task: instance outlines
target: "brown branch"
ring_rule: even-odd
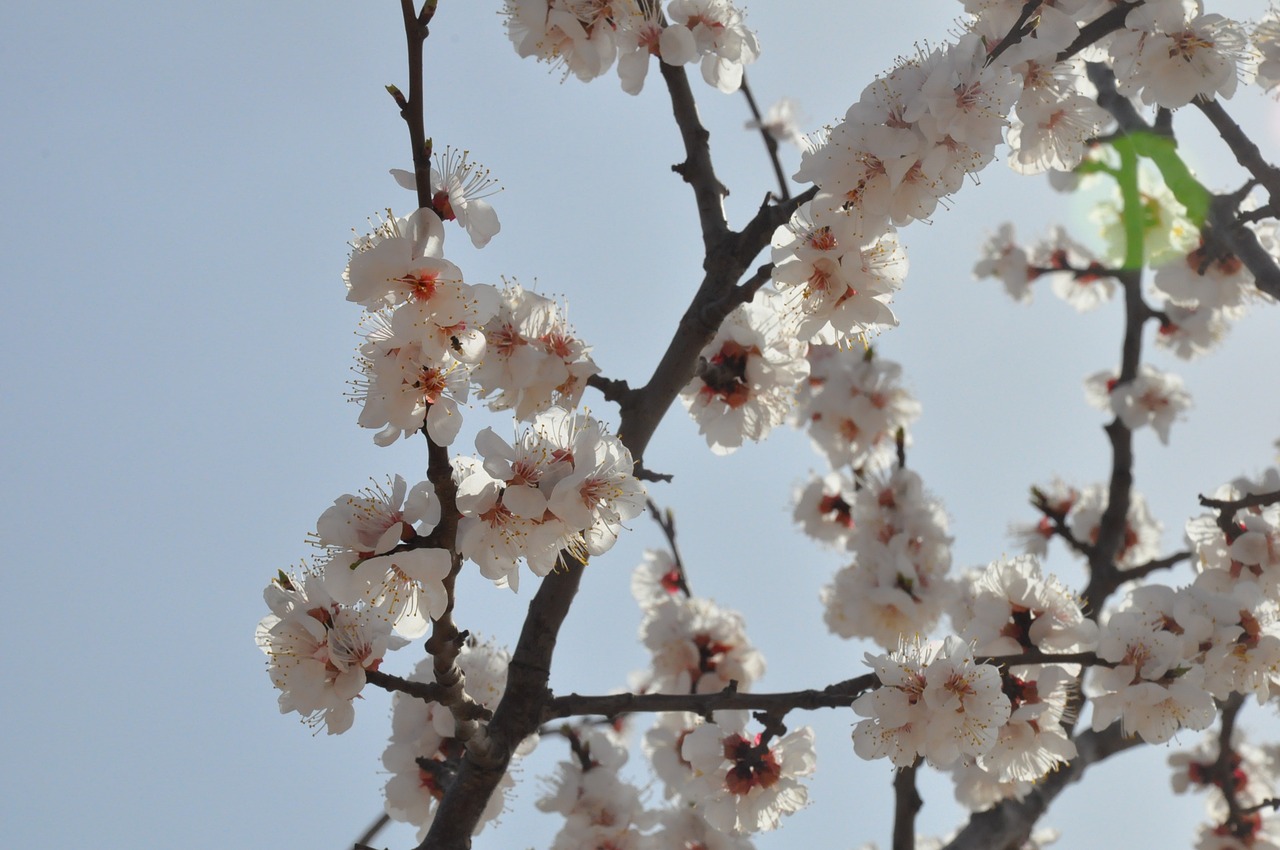
[[[1089,766],[1142,743],[1139,737],[1125,737],[1121,723],[1100,732],[1086,732],[1074,738],[1078,755],[1065,765],[1038,782],[1032,791],[1021,800],[1007,799],[989,810],[971,815],[968,822],[943,850],[1003,850],[1021,847],[1029,837],[1034,826],[1055,798],[1071,783],[1079,780]]]
[[[448,449],[431,439],[424,424],[422,430],[428,449],[427,475],[441,504],[441,520],[432,533],[432,541],[452,554],[451,570],[443,581],[448,600],[446,609],[439,619],[433,621],[431,636],[426,643],[426,650],[432,656],[435,681],[443,691],[435,700],[453,712],[457,723],[456,737],[466,742],[479,733],[475,720],[484,710],[465,691],[464,677],[457,661],[465,636],[453,620],[456,579],[464,562],[457,550],[456,539],[459,514],[456,507],[456,489]],[[399,94],[395,101],[402,103],[401,114],[407,125],[412,150],[416,190],[419,209],[432,207],[433,189],[431,182],[431,142],[426,135],[424,111],[424,44],[429,35],[429,24],[435,13],[437,0],[427,0],[420,11],[416,10],[413,0],[400,0],[407,47],[408,95]]]
[[[1234,836],[1239,836],[1240,830],[1246,827],[1242,817],[1243,813],[1237,795],[1237,779],[1235,774],[1240,760],[1231,745],[1237,716],[1244,703],[1245,696],[1236,692],[1224,701],[1219,701],[1218,705],[1221,715],[1219,735],[1219,751],[1217,757],[1209,768],[1209,780],[1221,791],[1228,810],[1225,824]]]
[[[722,199],[730,193],[715,175],[709,148],[709,133],[701,123],[685,67],[657,62],[669,92],[674,115],[686,151],[686,160],[671,168],[693,187],[706,253],[710,254],[730,233]]]
[[[1191,102],[1209,120],[1235,156],[1237,162],[1249,172],[1268,192],[1273,200],[1280,200],[1280,170],[1266,161],[1258,147],[1226,111],[1219,101],[1198,96]]]
[[[1118,585],[1126,580],[1116,564],[1124,540],[1133,482],[1133,458],[1132,430],[1117,417],[1105,427],[1112,449],[1112,471],[1108,487],[1108,501],[1100,521],[1097,537],[1089,556],[1090,580],[1083,595],[1095,613],[1100,611],[1105,600]],[[1142,328],[1150,312],[1141,294],[1141,269],[1122,271],[1118,278],[1123,286],[1125,295],[1125,329],[1122,347],[1122,362],[1117,384],[1125,384],[1136,379],[1140,361]]]
[[[1198,497],[1201,506],[1213,509],[1218,512],[1217,526],[1222,530],[1228,544],[1233,543],[1243,531],[1236,523],[1234,517],[1239,510],[1257,507],[1264,507],[1280,502],[1280,490],[1246,495],[1236,500],[1222,500],[1209,498],[1202,495]]]
[[[597,374],[593,374],[587,378],[587,385],[601,392],[606,401],[619,402],[632,391],[625,380],[609,379]]]
[[[543,722],[571,716],[592,715],[611,717],[633,713],[691,712],[705,716],[719,710],[750,710],[784,714],[792,710],[813,710],[821,708],[848,708],[858,696],[877,685],[876,675],[870,673],[822,688],[778,693],[741,693],[733,685],[721,691],[708,694],[638,694],[628,693],[593,696],[573,694],[547,699],[543,712]]]
[[[916,787],[917,763],[896,772],[893,782],[895,804],[892,843],[893,850],[915,850],[915,817],[924,803]]]

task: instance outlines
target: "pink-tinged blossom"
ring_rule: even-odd
[[[1182,382],[1181,378],[1144,363],[1140,365],[1138,374],[1133,380],[1119,384],[1113,372],[1098,372],[1086,379],[1086,396],[1090,404],[1099,409],[1113,413],[1127,427],[1134,430],[1148,425],[1155,430],[1162,443],[1168,444],[1170,426],[1191,407],[1191,399]]]
[[[684,26],[666,26],[660,5],[655,3],[636,10],[626,17],[617,34],[618,48],[618,73],[623,91],[636,96],[642,89],[652,57],[656,56],[669,65],[682,65],[696,60],[698,48],[692,32]]]
[[[873,355],[869,348],[864,354],[831,346],[811,346],[808,355],[810,370],[809,380],[802,385],[795,416],[796,420],[807,424],[809,436],[816,449],[825,456],[831,467],[882,468],[892,463],[896,453],[896,435],[920,417],[921,405],[901,383],[901,365]]]
[[[983,245],[981,255],[973,270],[973,276],[979,279],[994,277],[1001,281],[1010,297],[1017,302],[1030,302],[1032,298],[1030,284],[1036,273],[1031,264],[1026,250],[1015,241],[1014,230],[1012,223],[1005,223]]]
[[[700,813],[693,809],[682,808],[673,810],[664,810],[654,813],[658,830],[647,838],[646,850],[669,850],[676,847],[685,850],[754,850],[754,844],[745,836],[727,834],[712,827]]]
[[[1008,721],[1000,727],[995,745],[979,759],[979,763],[1001,783],[1028,783],[1038,781],[1076,756],[1076,748],[1062,724],[1064,719],[1075,720],[1069,709],[1070,699],[1076,692],[1076,674],[1058,666],[1040,666],[1007,671],[1002,690],[1010,702],[1011,711]]]
[[[730,454],[746,440],[759,441],[784,420],[793,404],[797,387],[809,374],[809,364],[804,358],[805,344],[779,322],[779,297],[766,291],[757,294],[754,301],[741,305],[726,317],[716,335],[702,351],[696,373],[681,392],[681,399],[715,454]]]
[[[491,410],[512,410],[517,419],[527,422],[554,405],[571,409],[577,406],[586,388],[588,378],[600,371],[590,356],[590,347],[574,335],[561,310],[552,300],[512,284],[503,290],[498,311],[483,327],[486,340],[485,354],[472,373],[472,378]]]
[[[843,637],[867,637],[886,647],[897,646],[903,636],[928,632],[937,622],[955,592],[946,575],[951,563],[950,538],[947,534],[946,517],[939,502],[926,494],[919,476],[907,469],[898,469],[883,479],[865,479],[854,500],[852,513],[854,532],[851,541],[855,562],[837,572],[832,582],[823,589],[824,620],[831,631]]]
[[[856,498],[856,489],[852,481],[839,471],[823,476],[813,475],[807,484],[793,492],[794,509],[793,518],[808,535],[836,549],[849,549],[855,525],[852,513],[852,506]]]
[[[566,78],[571,72],[584,82],[604,74],[613,63],[617,53],[616,33],[617,23],[612,3],[607,0],[505,0],[502,12],[506,19],[507,32],[518,54],[523,58],[533,57],[554,67],[561,67]]]
[[[651,606],[646,612],[639,631],[640,640],[652,654],[652,667],[643,674],[641,682],[643,691],[670,693],[716,693],[736,682],[739,690],[748,691],[765,672],[765,660],[747,638],[744,619],[739,613],[722,608],[706,598],[673,595],[667,599]]]
[[[391,494],[376,486],[360,495],[344,494],[319,518],[315,542],[326,549],[324,568],[326,590],[341,604],[354,605],[359,602],[385,610],[399,634],[409,639],[425,635],[429,620],[443,615],[449,601],[442,581],[449,574],[453,560],[447,549],[416,547],[394,551],[402,543],[428,536],[440,519],[440,504],[429,481],[422,482],[407,491],[404,480],[396,475]]]
[[[700,724],[686,735],[681,746],[681,756],[691,766],[693,777],[687,789],[687,797],[712,827],[731,835],[776,830],[782,818],[803,808],[807,802],[807,789],[798,779],[814,772],[816,765],[813,729],[806,727],[766,741],[761,734],[747,731],[746,712],[721,712],[716,714],[717,722]]]
[[[358,369],[361,377],[352,382],[352,399],[362,405],[358,423],[363,428],[378,429],[374,437],[375,444],[386,446],[424,430],[437,445],[450,446],[461,428],[462,417],[459,405],[466,402],[470,388],[468,368],[444,347],[424,343],[408,310],[401,308],[393,313],[388,323],[379,313],[370,318],[371,328],[361,349]]]
[[[632,573],[631,586],[632,595],[643,612],[647,612],[658,604],[682,594],[681,585],[683,579],[681,572],[672,555],[666,550],[645,549],[642,561]]]
[[[857,234],[852,220],[845,216],[822,216],[831,223],[819,224],[810,205],[800,207],[787,224],[776,231],[773,238],[773,282],[789,315],[794,315],[799,338],[821,344],[836,344],[898,324],[888,305],[893,293],[900,288],[907,272],[907,258],[893,228],[872,239]]]
[[[1037,243],[1031,253],[1031,264],[1042,274],[1049,274],[1052,292],[1080,312],[1090,311],[1111,298],[1116,290],[1115,282],[1086,248],[1069,237],[1063,228],[1054,226],[1047,239]]]
[[[425,836],[433,821],[438,803],[459,767],[465,752],[465,743],[455,738],[456,726],[452,712],[438,703],[424,701],[397,692],[392,699],[392,733],[382,756],[383,765],[389,773],[384,790],[386,812],[391,818],[417,827],[419,841]],[[464,642],[456,662],[463,674],[466,693],[484,708],[495,709],[505,689],[510,654],[494,644],[471,637]],[[475,828],[476,835],[503,811],[506,793],[515,785],[508,773],[502,780],[484,808]],[[409,680],[424,683],[434,682],[433,657],[427,656],[418,663]],[[515,751],[517,757],[527,754],[536,742],[536,737],[522,743]]]
[[[1036,523],[1011,523],[1008,532],[1009,536],[1026,554],[1042,557],[1047,554],[1049,541],[1056,535],[1056,527],[1051,516],[1063,518],[1069,513],[1079,495],[1078,491],[1056,478],[1048,486],[1032,488],[1033,504],[1042,499],[1046,513]]]
[[[479,565],[484,576],[516,590],[518,582],[517,561],[523,558],[537,575],[546,575],[560,560],[562,549],[585,562],[588,556],[601,554],[612,546],[624,521],[644,511],[645,492],[633,473],[633,461],[627,448],[590,416],[576,416],[558,407],[539,414],[532,425],[511,444],[486,427],[477,437],[476,446],[484,462],[456,461],[457,503],[462,516],[459,526],[459,551]]]
[[[1000,672],[993,666],[975,664],[971,647],[954,636],[939,644],[904,643],[890,655],[866,656],[880,682],[880,687],[857,698],[853,704],[854,712],[868,719],[857,722],[853,734],[856,754],[867,759],[886,757],[897,767],[907,767],[922,756],[935,766],[946,767],[961,758],[982,756],[996,744],[999,729],[1010,716],[1010,702],[1002,693]]]
[[[1256,84],[1269,92],[1280,84],[1280,13],[1273,5],[1258,23],[1250,35],[1250,40],[1256,53]]]
[[[1217,715],[1212,695],[1203,687],[1204,667],[1190,662],[1189,646],[1195,639],[1194,635],[1212,629],[1207,620],[1187,607],[1188,598],[1175,598],[1169,588],[1158,588],[1169,592],[1156,599],[1147,593],[1146,602],[1113,614],[1102,627],[1097,655],[1117,666],[1093,668],[1090,679],[1094,731],[1100,731],[1120,719],[1127,735],[1137,734],[1150,743],[1164,743],[1181,728],[1205,729]]]
[[[319,577],[293,578],[282,574],[264,594],[273,612],[258,623],[256,642],[268,658],[268,672],[274,685],[280,690],[279,705],[281,713],[298,712],[309,725],[323,724],[330,735],[347,731],[354,719],[353,701],[367,683],[366,670],[377,670],[387,650],[401,647],[406,642],[391,635],[391,619],[383,609],[352,609],[337,604],[321,589]]]
[[[953,624],[959,634],[974,644],[976,652],[982,655],[1015,655],[1033,649],[1045,652],[1078,652],[1093,649],[1097,642],[1097,625],[1083,614],[1081,600],[1054,577],[1043,575],[1038,559],[1030,554],[992,562],[987,568],[971,577],[961,609],[952,613]]]
[[[743,14],[728,0],[672,0],[667,10],[671,28],[685,28],[690,32],[701,59],[701,73],[707,83],[726,93],[736,92],[740,87],[745,65],[750,64],[759,56],[760,47],[754,32],[746,28]],[[674,65],[674,57],[664,56],[664,60]]]
[[[745,129],[759,129],[768,133],[770,137],[779,142],[787,142],[803,147],[804,138],[798,127],[799,110],[795,101],[788,97],[783,97],[771,105],[759,121],[750,120],[745,123]]]
[[[541,811],[562,814],[567,820],[551,845],[552,850],[579,850],[583,848],[614,848],[618,850],[637,850],[645,843],[641,831],[649,827],[651,819],[643,807],[640,790],[620,778],[619,771],[627,759],[627,748],[606,728],[592,728],[583,726],[569,729],[568,733],[575,751],[573,759],[558,764],[556,776],[548,782],[544,795],[535,803]]]
[[[1239,24],[1218,14],[1202,14],[1192,17],[1181,3],[1146,4],[1130,11],[1125,21],[1125,28],[1113,36],[1110,47],[1119,93],[1126,95],[1139,95],[1144,103],[1172,109],[1187,105],[1197,96],[1212,100],[1218,97],[1230,98],[1234,94],[1247,46],[1245,35]]]
[[[1253,276],[1241,260],[1230,253],[1215,254],[1206,249],[1203,242],[1192,250],[1182,253],[1156,268],[1152,283],[1154,287],[1176,304],[1190,306],[1196,305],[1213,310],[1232,310],[1231,318],[1239,316],[1239,309],[1256,293]]]
[[[456,220],[466,231],[475,247],[483,248],[500,229],[498,217],[490,204],[484,199],[499,191],[488,170],[468,160],[469,152],[446,148],[445,154],[435,156],[435,164],[431,170],[432,208],[443,221]],[[400,169],[394,169],[390,172],[400,186],[416,192],[416,176],[411,172]]]
[[[370,235],[357,241],[345,274],[348,290],[347,299],[371,310],[396,306],[411,301],[423,303],[435,300],[435,304],[448,305],[463,299],[461,270],[442,256],[444,236],[443,225],[434,211],[422,207],[406,218],[390,218]]]

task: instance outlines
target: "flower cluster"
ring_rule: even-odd
[[[886,655],[867,656],[867,661],[874,669],[881,686],[855,699],[852,709],[864,719],[855,724],[853,738],[856,754],[867,759],[887,757],[897,767],[912,766],[921,756],[937,767],[950,766],[962,757],[976,758],[990,751],[996,744],[1000,727],[1010,718],[1010,700],[1003,694],[1000,673],[994,666],[975,663],[970,646],[954,636],[941,643],[911,642]]]
[[[843,637],[868,637],[886,648],[898,645],[902,637],[927,632],[936,624],[954,593],[946,574],[952,561],[946,518],[939,503],[925,493],[920,477],[908,469],[896,469],[884,478],[866,478],[855,495],[851,514],[854,527],[849,541],[856,560],[836,573],[831,583],[823,588],[824,620],[831,631]]]
[[[795,419],[807,427],[813,446],[825,456],[831,468],[872,469],[887,467],[894,459],[897,435],[920,416],[920,403],[900,384],[901,365],[875,356],[871,348],[860,358],[833,346],[811,346],[808,355],[810,375],[799,396]]]
[[[519,582],[518,561],[523,557],[536,575],[544,576],[560,562],[561,552],[566,550],[582,561],[611,549],[624,522],[644,511],[645,491],[633,474],[633,459],[624,445],[592,417],[576,415],[557,407],[540,414],[512,445],[487,427],[475,439],[482,460],[459,458],[454,461],[459,513],[458,544],[461,554],[478,564],[484,577],[515,590]]]
[[[1275,746],[1259,747],[1247,743],[1237,726],[1224,759],[1220,759],[1221,735],[1206,736],[1194,749],[1172,753],[1167,761],[1173,770],[1171,781],[1174,792],[1181,794],[1189,790],[1208,791],[1206,809],[1211,822],[1201,827],[1196,847],[1202,850],[1237,850],[1241,848],[1258,848],[1264,850],[1280,846],[1280,825],[1275,818],[1264,818],[1263,813],[1280,788],[1280,754]],[[1235,812],[1226,800],[1229,794],[1235,805]]]
[[[764,659],[747,638],[743,618],[736,612],[723,609],[710,600],[688,595],[680,589],[674,567],[659,553],[650,551],[633,576],[633,593],[644,614],[638,636],[652,655],[652,667],[639,676],[639,691],[671,693],[716,693],[735,683],[738,690],[747,692],[765,671]]]
[[[458,266],[443,257],[444,228],[438,214],[424,207],[406,218],[390,218],[370,235],[358,241],[346,271],[348,299],[369,310],[371,327],[360,350],[362,379],[356,382],[356,396],[362,405],[359,425],[379,430],[374,440],[381,446],[423,429],[438,445],[450,445],[462,426],[458,403],[466,401],[469,387],[468,369],[485,355],[485,338],[481,328],[499,309],[499,294],[492,286],[466,284]]]
[[[729,0],[671,0],[664,17],[660,3],[640,4],[627,0],[507,0],[504,9],[508,34],[518,54],[561,66],[584,82],[603,75],[616,61],[623,90],[633,95],[641,91],[652,56],[673,67],[700,61],[701,74],[708,83],[729,94],[740,87],[744,66],[755,61],[761,51],[754,33],[746,28],[743,15]]]
[[[325,551],[322,567],[327,592],[340,604],[351,605],[361,602],[384,609],[393,620],[396,631],[407,639],[425,635],[430,619],[441,617],[448,603],[443,583],[453,564],[448,550],[422,545],[440,519],[441,508],[430,482],[424,481],[409,489],[404,479],[396,475],[390,493],[379,487],[340,497],[319,517],[314,542]]]
[[[486,355],[475,367],[472,378],[491,410],[511,410],[517,419],[525,421],[554,406],[572,409],[577,407],[590,377],[600,371],[590,356],[590,347],[574,335],[561,310],[553,300],[511,284],[503,290],[494,315],[483,327],[483,336],[487,343]]]
[[[682,390],[681,399],[715,454],[728,454],[740,447],[745,439],[760,441],[775,427],[784,421],[793,404],[797,387],[809,374],[809,365],[804,356],[805,346],[779,319],[780,297],[765,290],[757,294],[755,300],[739,306],[725,318],[715,336],[702,352],[696,374]]]
[[[325,590],[323,576],[314,572],[298,578],[281,573],[263,592],[271,612],[258,623],[255,642],[268,658],[268,672],[274,685],[280,690],[279,706],[282,713],[297,712],[311,725],[323,724],[329,734],[339,734],[351,727],[355,712],[352,703],[367,682],[366,670],[377,670],[386,652],[404,645],[405,641],[391,634],[391,620],[384,609],[364,607],[346,607],[333,600]]]
[[[619,771],[628,759],[628,751],[624,739],[610,727],[565,726],[561,731],[570,740],[575,759],[559,763],[556,776],[549,783],[545,794],[535,803],[541,811],[560,813],[567,821],[552,843],[553,850],[574,850],[585,847],[604,847],[632,850],[646,846],[641,831],[647,827],[652,815],[644,810],[639,789],[620,778]]]
[[[711,829],[729,837],[774,829],[779,825],[781,817],[801,809],[807,802],[807,788],[797,780],[815,771],[814,733],[808,726],[779,737],[749,731],[747,712],[716,711],[712,723],[688,713],[664,714],[645,736],[644,746],[664,787],[665,796],[681,809],[690,808]]]
[[[458,769],[464,752],[464,743],[456,737],[456,725],[453,713],[439,704],[397,693],[392,700],[392,733],[382,757],[383,765],[390,774],[385,786],[386,812],[393,819],[417,826],[419,841],[425,836],[435,816],[436,806]],[[481,706],[492,711],[497,705],[506,685],[510,654],[491,642],[470,638],[461,647],[457,663],[465,678],[467,693]],[[474,831],[478,833],[503,811],[505,791],[515,784],[507,775],[488,802]],[[432,658],[428,656],[419,661],[409,681],[428,683],[436,682]],[[527,754],[537,742],[535,738],[522,743],[516,750],[517,755]]]

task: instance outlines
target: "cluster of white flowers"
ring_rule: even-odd
[[[901,365],[875,356],[871,348],[860,358],[834,346],[809,346],[810,375],[799,396],[795,419],[806,426],[814,446],[834,469],[883,469],[893,462],[896,450],[896,434],[917,419],[921,410],[920,404],[900,383]]]
[[[664,788],[664,794],[680,810],[690,810],[711,829],[728,837],[776,829],[782,816],[796,812],[807,803],[807,788],[797,780],[814,772],[816,765],[813,731],[808,726],[775,738],[749,731],[747,712],[718,711],[711,722],[690,713],[664,714],[645,735],[644,747]]]
[[[580,727],[565,727],[564,733],[571,739],[575,758],[558,764],[557,773],[536,805],[541,811],[558,813],[566,817],[566,822],[553,841],[551,850],[577,850],[581,848],[616,848],[620,850],[637,850],[650,846],[641,831],[648,827],[653,815],[644,809],[640,790],[619,777],[619,771],[629,758],[625,739],[608,726]]]
[[[1031,282],[1046,277],[1054,294],[1080,312],[1092,310],[1112,297],[1116,290],[1115,280],[1085,246],[1075,242],[1060,225],[1052,227],[1048,236],[1025,248],[1016,241],[1012,224],[1006,223],[982,246],[980,258],[972,271],[975,278],[995,277],[1003,283],[1010,297],[1019,302],[1030,302],[1032,297]]]
[[[888,226],[882,234],[861,234],[854,219],[842,216],[820,225],[814,222],[811,202],[799,206],[786,227],[777,229],[772,239],[773,284],[784,298],[781,303],[794,318],[797,338],[815,343],[835,344],[898,324],[888,304],[893,292],[900,288],[907,272],[907,260],[894,228]]]
[[[485,356],[474,368],[472,379],[491,410],[511,410],[518,420],[527,421],[553,406],[574,409],[580,401],[589,378],[600,371],[590,356],[590,347],[574,335],[561,310],[553,300],[510,283],[502,292],[496,313],[482,328],[487,347]]]
[[[712,693],[721,691],[735,682],[738,690],[747,692],[765,671],[765,660],[748,639],[743,618],[739,613],[721,608],[709,599],[687,595],[679,588],[672,565],[660,552],[648,551],[644,562],[635,571],[632,584],[633,593],[644,614],[638,636],[652,655],[652,666],[637,677],[638,690],[648,692],[681,693]]]
[[[884,478],[865,478],[852,503],[853,529],[849,543],[856,560],[836,573],[831,583],[823,588],[824,620],[831,631],[843,637],[867,637],[887,648],[897,646],[902,636],[926,633],[935,625],[953,596],[953,586],[946,576],[952,559],[946,517],[939,503],[925,493],[920,477],[908,469],[897,469]]]
[[[518,54],[560,66],[585,82],[601,76],[616,62],[623,90],[631,94],[641,92],[652,56],[674,67],[699,61],[703,79],[725,93],[733,92],[740,88],[744,66],[755,61],[761,51],[755,34],[746,28],[743,15],[729,0],[671,0],[664,15],[660,3],[639,3],[634,0],[506,0],[504,10],[508,34]]]
[[[809,373],[809,362],[804,358],[805,346],[779,319],[780,297],[765,290],[757,294],[754,300],[738,307],[725,318],[715,336],[702,352],[696,374],[682,390],[681,399],[715,454],[729,454],[742,445],[744,438],[759,441],[784,420],[793,405],[797,388]]]
[[[1115,563],[1121,568],[1137,567],[1153,560],[1159,556],[1160,537],[1164,526],[1151,514],[1143,494],[1131,490],[1125,524],[1119,549],[1115,556]],[[1068,518],[1070,530],[1078,541],[1088,544],[1095,544],[1098,538],[1102,517],[1108,505],[1107,488],[1104,484],[1086,486],[1072,505]]]
[[[356,241],[345,275],[349,299],[369,310],[371,328],[360,350],[363,379],[356,383],[358,400],[363,404],[359,422],[362,427],[381,429],[374,439],[381,446],[423,429],[440,445],[450,445],[462,424],[457,404],[466,400],[469,384],[466,370],[484,355],[485,338],[480,328],[498,311],[498,292],[491,286],[466,284],[458,266],[443,257],[444,229],[438,214],[424,207],[405,218],[391,217],[368,236]]]
[[[455,719],[452,712],[436,703],[397,693],[392,700],[392,733],[382,757],[383,765],[390,774],[385,786],[386,812],[392,819],[418,826],[418,838],[422,841],[434,818],[437,804],[457,771],[464,752],[464,743],[457,739]],[[480,705],[489,710],[495,709],[506,686],[509,653],[493,644],[472,637],[462,645],[457,662],[465,678],[467,693]],[[504,777],[485,807],[475,829],[477,834],[503,810],[506,791],[514,785],[509,775]],[[432,658],[428,656],[419,661],[409,681],[429,684],[435,681]],[[532,751],[537,741],[536,737],[523,742],[516,750],[517,757]]]
[[[601,554],[613,546],[623,522],[644,511],[645,491],[633,474],[633,460],[628,449],[597,420],[556,407],[540,414],[512,445],[487,427],[475,439],[482,459],[456,458],[454,463],[459,513],[458,544],[460,553],[479,565],[482,575],[502,586],[518,589],[518,561],[523,557],[533,572],[542,577],[555,567],[565,549],[584,562],[588,556]]]
[[[902,643],[898,649],[886,655],[867,655],[867,662],[874,670],[881,686],[855,699],[852,709],[864,719],[855,724],[853,738],[856,753],[865,759],[888,758],[897,767],[912,766],[921,756],[937,767],[949,767],[962,757],[975,758],[989,752],[997,742],[1000,727],[1010,718],[1010,699],[1003,694],[1000,671],[992,665],[975,663],[971,647],[959,638],[951,637],[942,642],[928,643],[918,640]]]
[[[329,734],[339,734],[351,727],[354,717],[353,701],[367,682],[366,671],[377,669],[387,651],[404,645],[406,641],[391,634],[391,620],[385,610],[363,606],[346,607],[333,600],[325,590],[323,575],[316,573],[290,577],[282,572],[266,589],[263,595],[272,613],[261,619],[256,630],[256,643],[268,658],[268,672],[274,685],[281,691],[278,702],[282,713],[297,712],[311,725],[323,724]]]
[[[429,618],[438,618],[448,605],[443,581],[451,569],[452,559],[448,550],[420,545],[439,522],[441,510],[431,482],[423,481],[409,489],[402,477],[396,475],[389,494],[379,487],[340,497],[319,517],[314,542],[325,550],[322,566],[326,591],[340,604],[351,605],[361,602],[383,608],[393,620],[396,631],[406,638],[417,638],[427,632]]]

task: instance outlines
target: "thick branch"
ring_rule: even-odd
[[[715,175],[709,147],[709,133],[701,123],[685,68],[659,61],[658,65],[669,90],[674,114],[686,152],[686,161],[673,167],[694,190],[705,249],[708,256],[730,232],[723,205],[723,197],[728,195],[728,190]]]
[[[1071,783],[1079,780],[1089,766],[1141,743],[1141,738],[1124,736],[1121,724],[1116,723],[1102,732],[1085,732],[1074,739],[1078,752],[1076,758],[1038,783],[1028,796],[1021,800],[1008,799],[987,811],[973,814],[968,823],[943,850],[1016,850],[1025,843],[1036,823],[1056,797]]]
[[[897,771],[893,783],[895,798],[894,822],[892,842],[892,850],[915,850],[915,817],[923,803],[916,787],[917,764]]]

